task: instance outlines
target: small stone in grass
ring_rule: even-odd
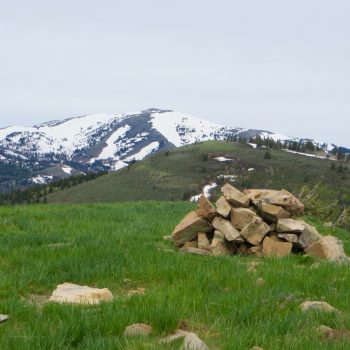
[[[9,319],[9,315],[1,314],[0,315],[0,323],[2,323],[8,320]]]
[[[152,327],[149,325],[142,323],[136,323],[138,324],[133,324],[126,327],[123,334],[125,336],[146,336],[150,335],[152,331]]]
[[[329,313],[333,312],[337,312],[339,310],[337,310],[332,306],[326,302],[316,301],[304,301],[300,306],[302,312],[315,311],[319,311]]]

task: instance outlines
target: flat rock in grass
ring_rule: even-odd
[[[230,214],[232,208],[230,204],[225,198],[225,197],[222,196],[217,200],[216,205],[216,209],[217,213],[226,218],[228,218]]]
[[[284,219],[292,217],[291,216],[291,214],[280,206],[275,205],[271,204],[263,203],[257,208],[262,216],[268,221],[272,222],[276,222],[280,219]]]
[[[180,252],[182,252],[197,255],[210,255],[210,251],[208,249],[204,249],[191,247],[182,247],[181,249],[180,247]]]
[[[293,243],[297,243],[299,238],[298,235],[290,233],[280,233],[276,236],[279,238],[285,241]]]
[[[234,227],[239,230],[241,230],[252,221],[256,214],[254,211],[248,208],[232,208],[231,213],[231,222]]]
[[[305,224],[301,221],[296,220],[292,219],[279,219],[277,223],[276,231],[282,233],[302,233],[305,229]]]
[[[208,221],[204,218],[198,215],[196,212],[192,211],[192,212],[188,213],[175,228],[172,234],[174,244],[178,247],[182,246],[185,242],[193,240],[197,237],[198,232],[210,232],[212,229]]]
[[[142,323],[136,323],[138,324],[133,324],[126,327],[123,333],[124,336],[147,336],[151,334],[152,332],[152,326]]]
[[[105,302],[112,301],[113,297],[112,293],[106,288],[101,289],[88,287],[89,286],[81,286],[76,284],[68,283],[64,283],[57,286],[49,299],[49,301],[61,303],[66,303],[89,304],[98,304],[101,302]]]
[[[198,248],[203,249],[210,250],[210,243],[208,238],[206,234],[206,233],[199,232],[198,235]]]
[[[227,183],[221,188],[221,191],[228,202],[232,204],[233,206],[238,207],[248,207],[250,201],[247,195],[237,189],[231,185]]]
[[[269,237],[265,237],[264,241],[263,242],[263,246],[262,253],[264,257],[270,257],[274,256],[277,257],[281,257],[286,256],[290,254],[292,249],[292,243],[288,242],[283,242],[274,240]]]
[[[199,199],[197,203],[196,209],[195,211],[199,217],[200,216],[206,218],[211,221],[214,218],[216,211],[215,207],[211,204],[207,198],[202,194]]]
[[[221,217],[217,217],[213,220],[212,224],[215,229],[218,230],[223,233],[227,241],[235,241],[236,239],[240,239],[240,232],[235,228],[233,226],[231,222]]]
[[[209,350],[208,346],[206,345],[204,341],[199,338],[195,333],[182,330],[179,329],[173,334],[161,340],[161,343],[169,343],[181,338],[184,338],[184,341],[180,349],[183,350]]]
[[[277,190],[261,189],[250,189],[244,191],[253,203],[260,205],[263,204],[270,204],[280,206],[293,215],[302,215],[304,212],[304,205],[293,195],[289,192],[285,190],[280,190],[282,191]]]
[[[244,227],[240,233],[240,235],[250,243],[253,245],[259,245],[268,232],[270,232],[270,228],[260,217],[256,216],[255,216],[249,224]]]
[[[9,315],[4,314],[0,314],[0,323],[2,323],[8,320],[9,319]]]
[[[317,258],[329,260],[339,262],[348,262],[348,258],[345,254],[342,241],[337,238],[333,236],[324,236],[317,241],[313,243],[305,249],[306,253]]]
[[[299,236],[298,243],[299,246],[303,249],[305,249],[313,243],[317,241],[322,237],[318,232],[316,228],[310,225],[304,221],[300,220],[300,222],[302,222],[305,227],[305,228]]]
[[[325,312],[328,313],[335,312],[339,311],[326,302],[316,301],[306,301],[299,305],[302,312],[315,311]]]

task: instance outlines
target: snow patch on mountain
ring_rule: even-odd
[[[155,141],[156,142],[153,142],[141,149],[138,153],[126,158],[125,160],[128,161],[136,161],[141,160],[152,153],[154,153],[159,147],[159,142]]]
[[[61,170],[67,174],[71,175],[72,173],[73,168],[68,166],[64,166],[60,169],[63,169]]]

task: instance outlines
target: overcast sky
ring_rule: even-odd
[[[96,112],[120,112],[135,111],[153,107],[173,109],[225,125],[265,129],[293,136],[309,137],[350,146],[350,0],[238,0],[115,0],[111,1],[65,0],[56,1],[22,0],[0,1],[0,127],[13,124],[32,125],[39,122]]]

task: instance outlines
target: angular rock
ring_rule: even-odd
[[[9,319],[9,315],[4,314],[0,314],[0,323],[2,323],[8,320]]]
[[[210,255],[210,251],[208,249],[204,249],[191,247],[183,247],[179,249],[181,250],[179,251],[186,253],[197,255],[202,255],[202,256],[206,255]]]
[[[112,293],[106,288],[101,289],[88,287],[89,286],[81,286],[76,284],[68,283],[64,283],[57,286],[49,299],[49,301],[61,303],[67,303],[90,304],[99,304],[100,302],[104,302],[111,301],[113,298]]]
[[[299,238],[298,235],[290,233],[280,233],[276,236],[279,238],[285,241],[293,243],[297,243]]]
[[[253,255],[258,257],[262,257],[262,245],[260,245],[258,246],[250,247],[248,251],[248,253],[249,255]]]
[[[265,237],[264,241],[263,242],[263,246],[262,253],[264,257],[272,257],[270,256],[281,257],[286,256],[290,254],[292,249],[292,243],[288,242],[279,242],[270,238],[271,237]]]
[[[301,234],[299,236],[298,244],[302,249],[306,249],[308,246],[317,241],[322,237],[318,232],[316,228],[308,224],[305,221],[299,220],[304,224],[305,228]]]
[[[228,202],[237,207],[248,207],[250,202],[248,196],[231,185],[227,183],[221,188],[221,191]]]
[[[167,343],[172,342],[180,338],[184,338],[184,341],[180,349],[183,350],[209,350],[208,346],[198,337],[195,333],[186,331],[179,329],[173,334],[165,338],[160,341],[162,343]]]
[[[248,244],[243,243],[239,245],[237,252],[237,254],[242,255],[249,255],[249,248]]]
[[[240,233],[240,235],[253,245],[259,245],[267,233],[270,232],[270,228],[260,217],[256,216],[255,216],[249,224],[244,227]]]
[[[302,312],[313,311],[319,311],[329,313],[333,312],[337,312],[337,310],[329,304],[327,302],[315,301],[306,301],[301,304],[300,305],[301,310]]]
[[[239,230],[241,230],[252,221],[256,214],[254,211],[248,208],[232,208],[231,213],[231,222],[234,227]]]
[[[207,198],[202,194],[197,202],[196,210],[195,211],[197,215],[202,217],[206,218],[211,221],[214,218],[216,211],[215,207],[211,204]]]
[[[234,241],[240,238],[240,234],[238,230],[234,228],[231,222],[230,221],[220,217],[215,217],[215,218],[212,223],[213,227],[223,233],[227,241]]]
[[[206,234],[206,233],[199,232],[198,235],[198,248],[203,249],[210,250],[210,243],[208,238]]]
[[[279,219],[284,219],[292,217],[291,216],[291,214],[279,206],[265,203],[262,203],[261,206],[258,206],[259,213],[261,214],[263,218],[270,222],[276,223]]]
[[[198,215],[196,212],[192,211],[192,212],[188,213],[175,228],[172,234],[174,244],[178,247],[182,246],[186,241],[190,241],[197,237],[198,232],[210,232],[212,229],[208,221],[204,218]]]
[[[228,218],[230,214],[232,208],[230,204],[225,198],[225,197],[222,196],[217,200],[216,205],[216,209],[217,213],[226,218]]]
[[[344,251],[343,245],[342,241],[337,238],[333,236],[324,236],[317,241],[313,243],[305,249],[305,252],[314,257],[338,262],[348,262],[348,259]]]
[[[198,248],[198,242],[197,240],[193,240],[191,241],[185,242],[183,247],[188,248]]]
[[[223,234],[219,231],[215,231],[213,239],[211,245],[211,249],[212,255],[217,256],[222,256],[231,255],[235,253],[237,249],[237,247],[231,242],[226,241],[226,240]]]
[[[147,336],[151,334],[152,332],[152,326],[146,324],[140,323],[136,323],[138,324],[133,324],[126,327],[123,333],[124,336]]]
[[[301,233],[305,230],[305,226],[303,222],[301,221],[296,220],[292,219],[279,219],[277,223],[276,231],[282,233]]]
[[[250,189],[244,191],[248,196],[256,205],[269,204],[280,206],[293,215],[302,215],[304,212],[304,205],[293,195],[289,192],[285,190],[277,191],[279,190],[255,189]]]

